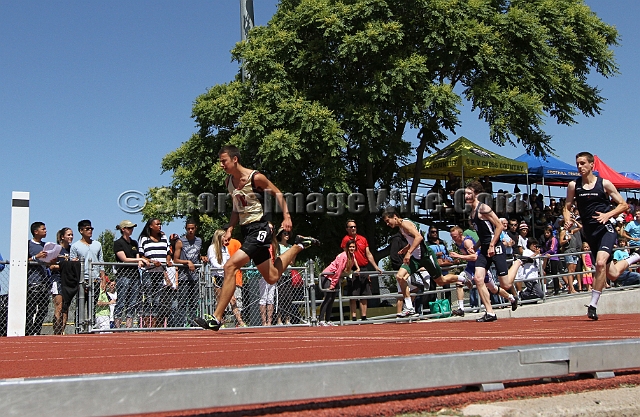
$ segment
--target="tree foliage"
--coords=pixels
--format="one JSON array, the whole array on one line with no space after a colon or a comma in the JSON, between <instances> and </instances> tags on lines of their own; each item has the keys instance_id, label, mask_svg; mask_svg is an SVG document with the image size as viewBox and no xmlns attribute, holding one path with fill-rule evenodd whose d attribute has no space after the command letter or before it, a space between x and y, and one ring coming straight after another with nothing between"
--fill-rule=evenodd
<instances>
[{"instance_id":1,"label":"tree foliage","mask_svg":"<svg viewBox=\"0 0 640 417\"><path fill-rule=\"evenodd\" d=\"M102 249L104 262L116 262L115 254L114 249L114 245L115 237L114 232L109 229L105 229L98 237L97 241L101 243Z\"/></svg>"},{"instance_id":2,"label":"tree foliage","mask_svg":"<svg viewBox=\"0 0 640 417\"><path fill-rule=\"evenodd\" d=\"M490 140L497 144L519 146L539 156L552 152L551 137L543 130L546 119L567 125L575 124L577 115L598 115L604 100L599 89L586 81L592 71L608 77L618 73L611 47L617 45L618 32L602 21L580 0L283 0L268 26L254 28L245 42L238 43L232 52L233 59L243 63L251 77L244 82L239 79L215 86L196 99L192 112L199 131L161 161L163 170L173 172L173 192L223 192L224 172L219 168L217 153L222 144L233 143L241 149L244 165L260 170L285 192L355 192L397 186L396 171L409 161L413 146L405 134L409 126L417 129L416 170L411 192L417 191L420 161L460 125L460 108L466 101L490 127ZM326 255L337 253L336 246L344 231L344 217L296 215L294 221L295 232L315 234L332 243ZM374 248L385 233L376 233L375 213L367 211L355 217ZM211 222L220 225L227 219L213 214ZM145 208L145 215L153 215L153 204Z\"/></svg>"}]
</instances>

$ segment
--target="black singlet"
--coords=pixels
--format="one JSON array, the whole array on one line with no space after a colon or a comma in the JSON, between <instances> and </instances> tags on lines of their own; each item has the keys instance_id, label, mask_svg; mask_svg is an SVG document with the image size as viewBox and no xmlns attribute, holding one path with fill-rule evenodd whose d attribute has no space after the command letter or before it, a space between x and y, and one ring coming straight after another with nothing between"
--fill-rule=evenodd
<instances>
[{"instance_id":1,"label":"black singlet","mask_svg":"<svg viewBox=\"0 0 640 417\"><path fill-rule=\"evenodd\" d=\"M479 210L484 203L478 203L478 205L471 220L478 235L479 239L479 243L482 245L489 245L491 242L494 236L495 229L492 223L488 220L483 220L479 218L480 213Z\"/></svg>"},{"instance_id":2,"label":"black singlet","mask_svg":"<svg viewBox=\"0 0 640 417\"><path fill-rule=\"evenodd\" d=\"M597 228L602 225L594 218L597 212L604 213L612 210L611 200L604 189L602 178L598 177L594 186L591 190L584 189L582 183L582 177L578 177L575 182L575 200L584 227L591 230Z\"/></svg>"}]
</instances>

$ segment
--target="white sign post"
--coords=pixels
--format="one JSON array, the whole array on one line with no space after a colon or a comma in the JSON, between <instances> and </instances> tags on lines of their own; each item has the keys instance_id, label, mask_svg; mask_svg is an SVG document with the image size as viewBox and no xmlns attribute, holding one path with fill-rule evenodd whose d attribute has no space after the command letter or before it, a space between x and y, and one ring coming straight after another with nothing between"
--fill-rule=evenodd
<instances>
[{"instance_id":1,"label":"white sign post","mask_svg":"<svg viewBox=\"0 0 640 417\"><path fill-rule=\"evenodd\" d=\"M13 191L12 197L11 234L10 261L10 273L8 305L8 319L7 336L25 336L26 312L27 278L28 256L29 226L29 206L30 196L29 192L19 192Z\"/></svg>"}]
</instances>

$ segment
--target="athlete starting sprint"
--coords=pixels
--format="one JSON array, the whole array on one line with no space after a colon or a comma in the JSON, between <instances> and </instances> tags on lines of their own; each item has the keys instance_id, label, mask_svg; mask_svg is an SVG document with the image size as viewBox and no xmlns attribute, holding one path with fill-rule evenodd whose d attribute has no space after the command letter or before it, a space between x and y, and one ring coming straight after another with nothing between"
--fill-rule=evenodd
<instances>
[{"instance_id":1,"label":"athlete starting sprint","mask_svg":"<svg viewBox=\"0 0 640 417\"><path fill-rule=\"evenodd\" d=\"M291 218L284 196L276 186L262 174L241 165L239 151L236 146L226 145L219 152L219 158L222 169L229 175L225 182L233 201L233 210L229 225L223 238L223 242L229 241L234 227L239 223L244 240L241 248L234 253L224 266L224 280L214 314L193 320L202 328L217 331L223 323L224 312L234 294L236 285L235 280L236 271L252 259L266 282L274 285L299 252L313 245L319 246L320 242L314 238L297 235L295 244L272 262L269 250L272 240L272 231L268 222L264 217L263 201L265 192L275 197L282 211L283 217L282 228L289 233L292 228Z\"/></svg>"}]
</instances>

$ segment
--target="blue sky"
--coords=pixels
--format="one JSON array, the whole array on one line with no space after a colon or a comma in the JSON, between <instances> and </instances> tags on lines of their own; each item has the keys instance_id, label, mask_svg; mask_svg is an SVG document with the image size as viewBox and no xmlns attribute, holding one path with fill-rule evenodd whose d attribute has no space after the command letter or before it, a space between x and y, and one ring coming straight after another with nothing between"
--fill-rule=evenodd
<instances>
[{"instance_id":1,"label":"blue sky","mask_svg":"<svg viewBox=\"0 0 640 417\"><path fill-rule=\"evenodd\" d=\"M119 209L116 198L126 190L146 191L149 187L170 184L170 174L161 174L160 163L162 157L188 139L195 130L194 122L190 117L193 100L213 85L230 81L237 73L237 64L231 61L229 51L240 38L239 1L233 0L175 2L162 0L126 2L40 1L13 2L0 0L0 142L2 146L2 180L0 184L0 251L5 259L9 258L11 191L29 191L31 195L30 221L45 221L49 232L48 241L55 240L55 231L64 226L75 228L78 221L85 218L92 219L97 234L104 229L113 229L124 218L140 224L136 234L141 230L141 216L128 214ZM579 118L579 124L572 127L547 125L547 131L554 136L552 144L559 158L570 163L578 150L590 150L618 171L639 171L633 138L638 130L638 78L640 32L637 21L640 16L640 3L636 0L588 0L587 4L606 22L615 25L621 33L621 45L615 51L622 75L611 79L593 76L591 80L608 99L602 115L594 118ZM488 141L488 128L465 109L463 125L451 138L464 136L489 149L515 158L524 152L522 148L499 148ZM257 25L265 25L276 10L277 0L255 0L255 19ZM182 232L182 223L174 223L163 228L167 233Z\"/></svg>"}]
</instances>

